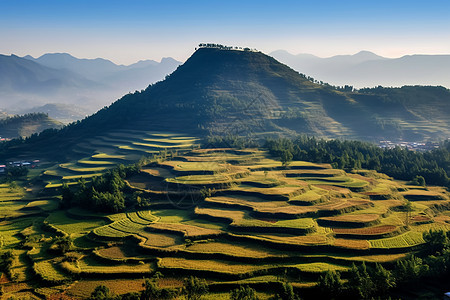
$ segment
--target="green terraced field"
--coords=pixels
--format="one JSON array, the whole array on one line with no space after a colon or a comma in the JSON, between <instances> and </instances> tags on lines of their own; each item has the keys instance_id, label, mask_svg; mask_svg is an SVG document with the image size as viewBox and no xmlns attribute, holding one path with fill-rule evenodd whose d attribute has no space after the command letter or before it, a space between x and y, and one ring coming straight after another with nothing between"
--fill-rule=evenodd
<instances>
[{"instance_id":1,"label":"green terraced field","mask_svg":"<svg viewBox=\"0 0 450 300\"><path fill-rule=\"evenodd\" d=\"M123 164L137 162L143 156L151 156L170 149L183 150L191 148L198 140L198 138L185 136L174 133L165 133L138 131L116 131L80 143L75 149L75 155L81 155L85 156L74 161L62 164L57 168L42 171L47 183L46 188L55 188L60 187L62 182L65 182L74 184L78 179L83 178L88 180L93 177L101 175L105 171L123 162Z\"/></svg>"},{"instance_id":2,"label":"green terraced field","mask_svg":"<svg viewBox=\"0 0 450 300\"><path fill-rule=\"evenodd\" d=\"M122 131L99 137L96 142L84 141L83 152L98 144L109 145L100 151L47 170L41 176L50 182L48 186L60 186L63 181L73 185L80 176L100 176L99 170L136 159L136 153L144 154L151 147L160 147L159 156L127 180L130 195L135 192L146 201L144 206L129 205L125 211L116 214L96 213L76 207L65 211L58 210L58 197L26 200L24 189L11 189L9 185L0 185L0 194L5 196L0 203L0 216L7 219L0 221L0 249L14 249L26 240L27 246L25 263L45 282L51 285L69 282L75 277L81 281L108 277L120 279L149 277L157 270L167 277L193 275L207 279L210 286L225 288L237 284L247 284L258 287L271 283L276 284L284 277L299 289L313 288L319 276L330 270L346 273L353 262L381 263L389 266L421 248L424 243L422 233L430 229L450 230L450 213L444 209L450 202L449 193L440 187L413 188L371 171L359 170L351 173L333 169L329 165L295 161L286 169L264 152L256 149L199 149L168 153L163 149L195 143L195 138L166 133L162 134ZM57 235L68 235L74 240L69 259L51 249ZM409 195L423 198L411 199L411 212L407 215L403 208Z\"/></svg>"}]
</instances>

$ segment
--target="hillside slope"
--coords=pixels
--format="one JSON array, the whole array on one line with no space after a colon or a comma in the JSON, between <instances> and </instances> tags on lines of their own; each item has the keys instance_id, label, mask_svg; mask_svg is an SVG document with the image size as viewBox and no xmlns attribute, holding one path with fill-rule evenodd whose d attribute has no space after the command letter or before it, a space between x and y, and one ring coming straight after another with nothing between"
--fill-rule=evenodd
<instances>
[{"instance_id":1,"label":"hillside slope","mask_svg":"<svg viewBox=\"0 0 450 300\"><path fill-rule=\"evenodd\" d=\"M31 136L32 134L41 132L46 129L53 128L61 128L63 124L51 118L46 114L42 113L29 113L29 114L13 116L11 117L9 116L3 119L0 119L0 136L3 138L14 138Z\"/></svg>"},{"instance_id":2,"label":"hillside slope","mask_svg":"<svg viewBox=\"0 0 450 300\"><path fill-rule=\"evenodd\" d=\"M450 136L450 91L441 87L426 87L414 86L398 88L380 88L357 91L337 89L329 85L316 83L310 78L295 71L261 52L200 48L182 65L163 81L152 85L142 92L129 93L114 103L81 122L67 127L52 137L47 136L35 141L41 143L32 149L41 149L52 144L50 151L56 151L56 144L65 152L70 146L91 138L116 130L163 131L202 137L212 134L224 135L231 134L258 138L266 136L292 136L298 134L305 134L328 138L356 139L373 141L386 140L414 140L443 139Z\"/></svg>"},{"instance_id":3,"label":"hillside slope","mask_svg":"<svg viewBox=\"0 0 450 300\"><path fill-rule=\"evenodd\" d=\"M391 139L415 139L442 138L450 135L450 124L446 117L450 112L450 91L440 87L407 87L395 89L365 90L358 92L345 92L337 90L330 86L313 83L307 76L300 74L263 53L204 48L196 51L189 59L164 81L150 87L143 92L125 96L107 109L101 111L89 121L109 126L113 123L117 126L124 126L170 130L179 130L218 134L229 133L233 134L256 135L272 133L285 134L302 133L331 138L348 138L368 140Z\"/></svg>"}]
</instances>

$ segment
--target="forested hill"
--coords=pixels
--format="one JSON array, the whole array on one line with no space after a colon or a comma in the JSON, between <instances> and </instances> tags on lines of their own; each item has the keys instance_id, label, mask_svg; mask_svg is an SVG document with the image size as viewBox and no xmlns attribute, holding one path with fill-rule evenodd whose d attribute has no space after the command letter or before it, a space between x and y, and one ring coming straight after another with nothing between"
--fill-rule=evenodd
<instances>
[{"instance_id":1,"label":"forested hill","mask_svg":"<svg viewBox=\"0 0 450 300\"><path fill-rule=\"evenodd\" d=\"M0 136L3 138L12 138L25 137L30 136L35 133L39 133L46 129L53 128L60 128L64 125L62 123L48 117L48 115L44 113L30 113L23 115L9 116L3 119L0 119Z\"/></svg>"},{"instance_id":2,"label":"forested hill","mask_svg":"<svg viewBox=\"0 0 450 300\"><path fill-rule=\"evenodd\" d=\"M261 52L210 48L200 48L182 65L163 81L149 86L146 90L127 95L83 121L67 127L54 137L65 149L68 141L89 137L115 129L127 129L177 132L200 136L229 133L242 136L251 135L255 137L274 135L294 136L299 133L321 137L377 141L386 139L393 140L414 140L443 139L450 136L450 91L441 87L413 87L367 89L355 91L350 87L337 88L320 82L297 72ZM42 145L49 145L43 139Z\"/></svg>"},{"instance_id":3,"label":"forested hill","mask_svg":"<svg viewBox=\"0 0 450 300\"><path fill-rule=\"evenodd\" d=\"M265 54L258 52L201 48L194 53L190 58L164 81L151 86L143 92L127 95L90 119L89 123L104 126L124 126L138 128L181 130L206 134L229 132L236 134L262 134L273 133L290 134L294 132L330 138L340 138L370 140L391 139L423 140L430 138L445 138L450 135L450 122L447 117L450 113L450 91L441 87L413 87L373 89L367 89L356 92L349 87L339 89L316 81L291 69Z\"/></svg>"}]
</instances>

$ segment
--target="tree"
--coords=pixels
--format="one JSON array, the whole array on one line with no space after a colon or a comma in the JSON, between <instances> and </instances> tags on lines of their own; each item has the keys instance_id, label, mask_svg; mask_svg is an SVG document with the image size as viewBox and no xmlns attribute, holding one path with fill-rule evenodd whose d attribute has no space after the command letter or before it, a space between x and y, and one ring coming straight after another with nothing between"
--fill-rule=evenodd
<instances>
[{"instance_id":1,"label":"tree","mask_svg":"<svg viewBox=\"0 0 450 300\"><path fill-rule=\"evenodd\" d=\"M7 176L14 179L15 178L17 178L22 177L27 175L29 171L27 167L23 166L19 166L15 167L13 166L7 168Z\"/></svg>"},{"instance_id":2,"label":"tree","mask_svg":"<svg viewBox=\"0 0 450 300\"><path fill-rule=\"evenodd\" d=\"M445 232L442 230L434 230L430 229L430 230L423 233L423 237L426 243L427 247L427 252L428 250L431 254L442 253L444 249L450 248L450 240L447 236Z\"/></svg>"},{"instance_id":3,"label":"tree","mask_svg":"<svg viewBox=\"0 0 450 300\"><path fill-rule=\"evenodd\" d=\"M412 203L410 201L406 200L405 207L406 214L405 221L405 225L408 226L409 226L409 222L411 217L412 207Z\"/></svg>"},{"instance_id":4,"label":"tree","mask_svg":"<svg viewBox=\"0 0 450 300\"><path fill-rule=\"evenodd\" d=\"M284 282L281 287L281 290L279 294L278 293L278 298L284 300L298 300L300 299L295 293L291 284L287 282Z\"/></svg>"},{"instance_id":5,"label":"tree","mask_svg":"<svg viewBox=\"0 0 450 300\"><path fill-rule=\"evenodd\" d=\"M292 161L293 157L293 154L288 150L286 150L282 152L281 159L282 165L283 167L287 167Z\"/></svg>"},{"instance_id":6,"label":"tree","mask_svg":"<svg viewBox=\"0 0 450 300\"><path fill-rule=\"evenodd\" d=\"M89 299L94 300L110 300L114 299L114 295L110 290L109 288L103 285L100 285L95 288L95 289L91 294L91 295L89 298Z\"/></svg>"},{"instance_id":7,"label":"tree","mask_svg":"<svg viewBox=\"0 0 450 300\"><path fill-rule=\"evenodd\" d=\"M349 272L349 278L347 283L349 292L350 292L351 296L356 298L363 299L370 299L376 288L370 276L366 266L364 262L358 267L354 264L352 264L352 267Z\"/></svg>"},{"instance_id":8,"label":"tree","mask_svg":"<svg viewBox=\"0 0 450 300\"><path fill-rule=\"evenodd\" d=\"M375 266L375 270L372 275L373 282L376 288L377 292L380 296L384 296L387 295L387 292L396 285L394 276L393 275L390 271L385 269L381 264L377 263Z\"/></svg>"},{"instance_id":9,"label":"tree","mask_svg":"<svg viewBox=\"0 0 450 300\"><path fill-rule=\"evenodd\" d=\"M72 247L72 238L71 240L70 236L57 236L59 237L55 237L53 244L51 248L53 250L55 250L61 254L63 254L69 251Z\"/></svg>"},{"instance_id":10,"label":"tree","mask_svg":"<svg viewBox=\"0 0 450 300\"><path fill-rule=\"evenodd\" d=\"M413 180L412 180L408 183L412 185L422 186L426 186L426 182L424 177L419 175L416 175Z\"/></svg>"},{"instance_id":11,"label":"tree","mask_svg":"<svg viewBox=\"0 0 450 300\"><path fill-rule=\"evenodd\" d=\"M186 299L191 300L197 300L201 298L201 296L208 293L208 286L205 280L204 279L200 279L196 277L191 276L191 277L185 279L183 291L186 296Z\"/></svg>"},{"instance_id":12,"label":"tree","mask_svg":"<svg viewBox=\"0 0 450 300\"><path fill-rule=\"evenodd\" d=\"M60 203L60 207L63 209L70 208L75 199L74 194L70 189L68 184L65 181L62 185L61 189L62 199Z\"/></svg>"},{"instance_id":13,"label":"tree","mask_svg":"<svg viewBox=\"0 0 450 300\"><path fill-rule=\"evenodd\" d=\"M422 259L415 256L413 256L409 259L397 261L395 272L396 277L399 282L410 282L418 280L421 277L426 274L429 269L429 266L423 263Z\"/></svg>"},{"instance_id":14,"label":"tree","mask_svg":"<svg viewBox=\"0 0 450 300\"><path fill-rule=\"evenodd\" d=\"M342 280L339 272L332 271L328 270L325 274L320 276L319 278L318 287L322 295L322 298L333 299L338 299L341 295L344 289Z\"/></svg>"},{"instance_id":15,"label":"tree","mask_svg":"<svg viewBox=\"0 0 450 300\"><path fill-rule=\"evenodd\" d=\"M160 295L160 291L155 280L151 280L147 278L143 284L141 285L144 287L144 291L142 291L141 296L141 298L142 300L159 299Z\"/></svg>"},{"instance_id":16,"label":"tree","mask_svg":"<svg viewBox=\"0 0 450 300\"><path fill-rule=\"evenodd\" d=\"M159 278L159 275L155 274L154 278L150 279L147 278L143 284L144 289L145 290L141 292L141 300L166 299L172 299L176 297L177 293L175 290L164 288L159 288L157 284L156 279ZM160 274L162 273L156 272Z\"/></svg>"},{"instance_id":17,"label":"tree","mask_svg":"<svg viewBox=\"0 0 450 300\"><path fill-rule=\"evenodd\" d=\"M230 295L230 299L233 300L255 300L259 299L256 294L256 291L252 288L248 286L239 286L241 287L235 289L231 291Z\"/></svg>"},{"instance_id":18,"label":"tree","mask_svg":"<svg viewBox=\"0 0 450 300\"><path fill-rule=\"evenodd\" d=\"M116 300L141 300L141 296L140 293L134 292L130 293L128 293L120 296L120 298Z\"/></svg>"}]
</instances>

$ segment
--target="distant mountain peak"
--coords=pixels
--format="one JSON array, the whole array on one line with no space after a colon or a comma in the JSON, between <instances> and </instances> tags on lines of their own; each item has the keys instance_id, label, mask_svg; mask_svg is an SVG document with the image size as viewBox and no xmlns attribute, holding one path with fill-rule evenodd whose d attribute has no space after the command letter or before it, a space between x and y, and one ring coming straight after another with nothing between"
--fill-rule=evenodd
<instances>
[{"instance_id":1,"label":"distant mountain peak","mask_svg":"<svg viewBox=\"0 0 450 300\"><path fill-rule=\"evenodd\" d=\"M351 56L355 57L367 59L367 60L372 59L387 59L387 58L380 56L370 51L364 50L363 50Z\"/></svg>"},{"instance_id":2,"label":"distant mountain peak","mask_svg":"<svg viewBox=\"0 0 450 300\"><path fill-rule=\"evenodd\" d=\"M182 63L178 61L171 57L163 57L160 62L161 63L177 63L181 64Z\"/></svg>"}]
</instances>

